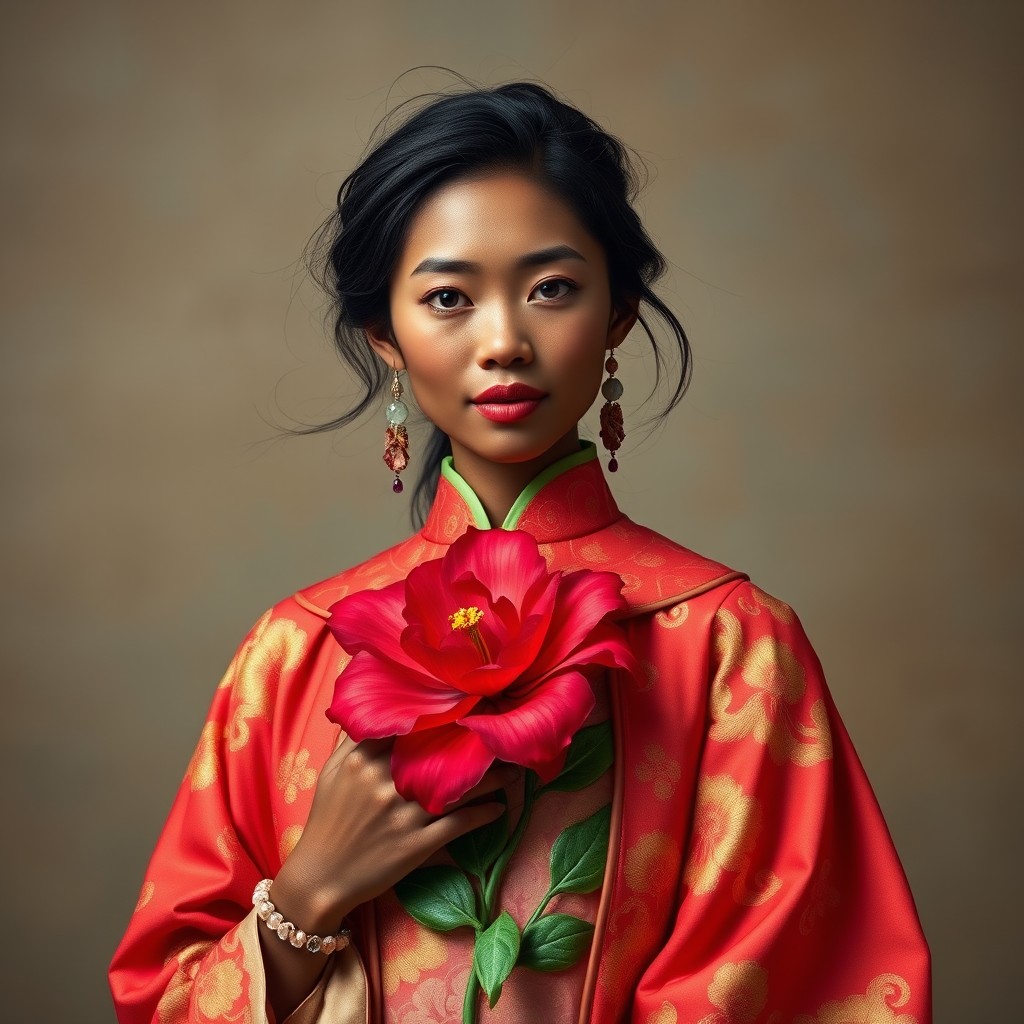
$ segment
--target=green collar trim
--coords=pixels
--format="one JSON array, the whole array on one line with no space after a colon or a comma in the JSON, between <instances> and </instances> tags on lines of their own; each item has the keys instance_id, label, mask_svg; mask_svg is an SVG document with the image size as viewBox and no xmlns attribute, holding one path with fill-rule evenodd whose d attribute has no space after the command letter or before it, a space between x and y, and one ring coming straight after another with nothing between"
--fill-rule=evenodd
<instances>
[{"instance_id":1,"label":"green collar trim","mask_svg":"<svg viewBox=\"0 0 1024 1024\"><path fill-rule=\"evenodd\" d=\"M596 446L591 441L581 441L579 451L566 456L549 466L530 482L514 502L500 528L508 530L516 529L521 516L530 503L547 484L563 473L597 458ZM464 500L476 526L481 529L491 529L492 525L479 499L468 483L455 470L452 455L444 457L441 466L441 474Z\"/></svg>"}]
</instances>

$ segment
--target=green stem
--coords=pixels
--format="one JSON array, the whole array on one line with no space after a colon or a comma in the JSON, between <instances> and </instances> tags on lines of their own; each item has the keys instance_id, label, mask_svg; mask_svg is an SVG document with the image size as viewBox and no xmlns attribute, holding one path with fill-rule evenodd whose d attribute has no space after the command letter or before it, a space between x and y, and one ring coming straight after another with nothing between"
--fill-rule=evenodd
<instances>
[{"instance_id":1,"label":"green stem","mask_svg":"<svg viewBox=\"0 0 1024 1024\"><path fill-rule=\"evenodd\" d=\"M494 905L506 867L514 854L526 830L537 793L538 778L534 772L526 770L524 778L524 794L522 810L516 826L505 846L493 866L486 881L482 886L481 898L483 904L481 918L484 930L493 922ZM467 982L462 1011L462 1024L476 1024L479 996L481 987L473 965Z\"/></svg>"},{"instance_id":2,"label":"green stem","mask_svg":"<svg viewBox=\"0 0 1024 1024\"><path fill-rule=\"evenodd\" d=\"M478 997L480 990L480 986L474 966L471 966L469 977L467 981L462 1012L462 1024L476 1024Z\"/></svg>"},{"instance_id":3,"label":"green stem","mask_svg":"<svg viewBox=\"0 0 1024 1024\"><path fill-rule=\"evenodd\" d=\"M487 927L491 922L496 896L505 870L525 832L533 806L538 778L534 772L526 770L524 780L524 796L522 810L515 829L492 869L484 890L484 926Z\"/></svg>"},{"instance_id":4,"label":"green stem","mask_svg":"<svg viewBox=\"0 0 1024 1024\"><path fill-rule=\"evenodd\" d=\"M554 890L548 890L540 903L523 928L523 934L542 915L548 904L555 894Z\"/></svg>"}]
</instances>

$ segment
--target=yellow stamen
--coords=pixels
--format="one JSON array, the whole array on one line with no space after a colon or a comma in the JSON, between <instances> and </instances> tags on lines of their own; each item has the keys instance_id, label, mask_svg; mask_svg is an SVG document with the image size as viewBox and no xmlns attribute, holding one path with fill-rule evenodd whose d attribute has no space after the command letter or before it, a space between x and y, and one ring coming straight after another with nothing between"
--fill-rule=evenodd
<instances>
[{"instance_id":1,"label":"yellow stamen","mask_svg":"<svg viewBox=\"0 0 1024 1024\"><path fill-rule=\"evenodd\" d=\"M491 658L486 643L479 629L478 624L483 618L483 612L475 606L460 608L449 616L449 621L453 630L466 632L469 638L473 643L485 664L490 664Z\"/></svg>"}]
</instances>

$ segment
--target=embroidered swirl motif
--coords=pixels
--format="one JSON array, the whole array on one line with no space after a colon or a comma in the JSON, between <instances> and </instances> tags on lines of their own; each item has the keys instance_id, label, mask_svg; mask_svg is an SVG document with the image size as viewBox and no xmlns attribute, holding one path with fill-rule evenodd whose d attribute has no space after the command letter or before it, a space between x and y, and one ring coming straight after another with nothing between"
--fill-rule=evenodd
<instances>
[{"instance_id":1,"label":"embroidered swirl motif","mask_svg":"<svg viewBox=\"0 0 1024 1024\"><path fill-rule=\"evenodd\" d=\"M741 786L727 774L701 778L698 787L691 844L683 880L695 894L702 895L712 892L718 885L723 871L739 872L733 886L733 895L737 902L746 905L756 905L766 901L777 892L782 882L772 871L759 871L751 884L751 852L756 842L760 821L760 806L755 797L744 794Z\"/></svg>"},{"instance_id":2,"label":"embroidered swirl motif","mask_svg":"<svg viewBox=\"0 0 1024 1024\"><path fill-rule=\"evenodd\" d=\"M811 724L797 720L792 709L805 696L806 684L804 668L790 646L769 636L761 637L746 646L739 620L728 610L721 608L716 616L715 644L720 663L711 691L711 715L713 722L708 737L719 742L734 742L750 736L767 747L773 760L780 764L788 760L803 767L832 758L831 736L823 700L816 700L809 709ZM735 696L731 683L736 674L754 691L736 710L730 710Z\"/></svg>"},{"instance_id":3,"label":"embroidered swirl motif","mask_svg":"<svg viewBox=\"0 0 1024 1024\"><path fill-rule=\"evenodd\" d=\"M795 615L790 606L766 593L759 588L750 584L750 594L754 601L749 601L744 597L739 598L738 605L746 613L753 616L759 615L762 609L767 610L779 622L785 624L792 624L795 620Z\"/></svg>"},{"instance_id":4,"label":"embroidered swirl motif","mask_svg":"<svg viewBox=\"0 0 1024 1024\"><path fill-rule=\"evenodd\" d=\"M307 635L294 621L286 618L273 618L273 611L268 611L260 619L247 642L241 647L229 667L221 686L233 686L232 699L234 710L226 729L229 751L236 752L246 745L250 734L248 720L268 717L270 705L267 680L280 673L293 670L298 666L306 649Z\"/></svg>"},{"instance_id":5,"label":"embroidered swirl motif","mask_svg":"<svg viewBox=\"0 0 1024 1024\"><path fill-rule=\"evenodd\" d=\"M892 1011L906 1005L910 997L910 986L901 976L894 974L883 974L876 977L869 983L865 995L852 995L845 999L824 1004L815 1016L800 1015L793 1019L793 1024L918 1024L917 1018L910 1014L897 1014Z\"/></svg>"}]
</instances>

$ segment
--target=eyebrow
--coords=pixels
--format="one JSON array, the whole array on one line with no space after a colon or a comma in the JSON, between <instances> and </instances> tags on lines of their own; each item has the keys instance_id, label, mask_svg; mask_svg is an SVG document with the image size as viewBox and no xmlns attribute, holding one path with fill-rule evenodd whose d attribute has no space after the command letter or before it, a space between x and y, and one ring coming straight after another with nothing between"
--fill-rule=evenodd
<instances>
[{"instance_id":1,"label":"eyebrow","mask_svg":"<svg viewBox=\"0 0 1024 1024\"><path fill-rule=\"evenodd\" d=\"M564 259L575 259L586 262L585 256L564 243L519 256L515 265L519 270L541 266ZM479 273L482 269L480 264L472 261L442 257L429 257L418 263L409 276L425 273Z\"/></svg>"}]
</instances>

